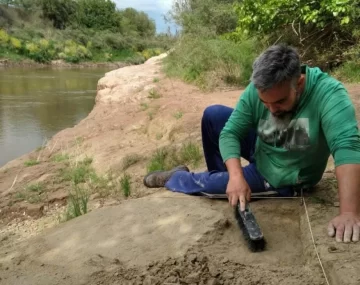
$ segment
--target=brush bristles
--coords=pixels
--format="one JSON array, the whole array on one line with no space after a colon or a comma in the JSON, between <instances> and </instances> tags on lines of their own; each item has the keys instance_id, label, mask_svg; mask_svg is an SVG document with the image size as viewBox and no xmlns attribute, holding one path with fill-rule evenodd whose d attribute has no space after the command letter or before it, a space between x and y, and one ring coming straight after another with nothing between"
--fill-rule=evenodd
<instances>
[{"instance_id":1,"label":"brush bristles","mask_svg":"<svg viewBox=\"0 0 360 285\"><path fill-rule=\"evenodd\" d=\"M266 246L266 242L264 238L262 238L258 240L253 240L251 239L240 214L236 206L235 209L235 217L237 221L239 227L248 245L248 248L253 252L259 252L264 251Z\"/></svg>"}]
</instances>

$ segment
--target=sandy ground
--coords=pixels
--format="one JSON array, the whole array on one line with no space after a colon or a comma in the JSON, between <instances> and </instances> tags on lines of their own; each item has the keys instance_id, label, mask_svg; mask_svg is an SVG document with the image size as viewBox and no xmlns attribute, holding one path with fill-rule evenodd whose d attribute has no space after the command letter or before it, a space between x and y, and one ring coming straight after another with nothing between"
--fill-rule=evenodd
<instances>
[{"instance_id":1,"label":"sandy ground","mask_svg":"<svg viewBox=\"0 0 360 285\"><path fill-rule=\"evenodd\" d=\"M213 104L235 105L241 90L205 93L194 87L177 80L166 78L161 71L161 56L150 60L143 65L127 67L110 72L99 81L95 107L88 117L73 128L66 129L54 136L43 149L31 153L9 163L0 169L0 284L291 284L327 284L315 253L304 208L298 200L264 200L252 202L252 207L263 230L268 244L267 250L262 253L250 253L234 220L233 212L226 201L174 194L163 189L147 189L141 184L146 171L146 164L157 148L167 146L176 147L189 140L200 143L200 118L206 106ZM338 213L336 185L333 164L331 158L323 180L306 199L310 219L316 245L330 284L360 284L360 244L338 244L326 235L327 222ZM59 170L68 167L68 162L55 162L53 156L65 153L70 156L73 163L87 157L93 158L92 164L99 175L111 172L118 177L124 173L124 160L130 155L137 154L138 160L125 171L131 175L132 189L130 197L126 198L113 186L112 195L104 195L102 189L95 189L89 203L90 213L61 224L58 218L64 211L71 186L69 182L59 179ZM35 202L19 201L18 193L24 190L28 184L42 181L46 186L46 195ZM360 86L350 85L349 90L356 107L360 104ZM39 164L27 167L23 164L30 159L38 160ZM153 89L161 98L147 98ZM192 171L204 169L204 162L197 168L191 167Z\"/></svg>"}]
</instances>

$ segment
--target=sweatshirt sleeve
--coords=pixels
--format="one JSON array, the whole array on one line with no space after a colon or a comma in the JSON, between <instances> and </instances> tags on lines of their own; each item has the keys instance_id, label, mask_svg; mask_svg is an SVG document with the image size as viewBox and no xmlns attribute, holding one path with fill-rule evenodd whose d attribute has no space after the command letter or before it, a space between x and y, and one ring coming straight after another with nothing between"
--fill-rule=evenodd
<instances>
[{"instance_id":1,"label":"sweatshirt sleeve","mask_svg":"<svg viewBox=\"0 0 360 285\"><path fill-rule=\"evenodd\" d=\"M253 92L252 92L251 83L245 90L236 104L235 108L220 134L219 142L219 146L221 155L224 162L231 158L240 158L241 152L240 145L240 141L246 137L250 128L253 126L253 114L251 98Z\"/></svg>"},{"instance_id":2,"label":"sweatshirt sleeve","mask_svg":"<svg viewBox=\"0 0 360 285\"><path fill-rule=\"evenodd\" d=\"M351 101L345 88L340 85L334 88L334 90L330 91L330 96L327 97L321 110L321 124L331 153L335 162L335 167L344 164L360 164L360 140L358 126L355 114L355 109Z\"/></svg>"}]
</instances>

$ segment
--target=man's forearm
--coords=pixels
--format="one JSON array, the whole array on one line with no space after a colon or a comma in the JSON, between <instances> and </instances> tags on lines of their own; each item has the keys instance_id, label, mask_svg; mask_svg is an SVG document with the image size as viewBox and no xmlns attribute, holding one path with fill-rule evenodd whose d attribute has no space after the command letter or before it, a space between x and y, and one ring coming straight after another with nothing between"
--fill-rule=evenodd
<instances>
[{"instance_id":1,"label":"man's forearm","mask_svg":"<svg viewBox=\"0 0 360 285\"><path fill-rule=\"evenodd\" d=\"M243 178L243 173L240 159L235 158L231 158L227 160L226 163L225 162L229 175L230 179L232 177L236 177Z\"/></svg>"},{"instance_id":2,"label":"man's forearm","mask_svg":"<svg viewBox=\"0 0 360 285\"><path fill-rule=\"evenodd\" d=\"M347 164L336 167L336 175L338 183L339 190L340 206L340 214L347 212L355 213L360 215L360 164Z\"/></svg>"}]
</instances>

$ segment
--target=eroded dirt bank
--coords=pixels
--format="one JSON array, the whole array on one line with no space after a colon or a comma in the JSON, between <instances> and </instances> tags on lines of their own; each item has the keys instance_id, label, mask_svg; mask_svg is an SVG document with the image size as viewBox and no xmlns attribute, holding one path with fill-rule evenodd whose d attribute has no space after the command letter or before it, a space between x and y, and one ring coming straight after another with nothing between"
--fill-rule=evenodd
<instances>
[{"instance_id":1,"label":"eroded dirt bank","mask_svg":"<svg viewBox=\"0 0 360 285\"><path fill-rule=\"evenodd\" d=\"M43 148L9 163L0 169L0 214L2 223L0 230L0 284L295 284L326 284L315 255L303 207L298 200L255 201L252 205L268 242L268 250L263 253L250 253L235 223L232 211L226 202L174 194L162 189L148 190L142 184L142 179L157 149L170 146L174 150L180 149L187 141L200 146L200 118L207 105L216 104L234 106L241 90L215 92L206 94L194 87L164 76L161 71L160 57L149 60L143 65L127 67L110 72L99 81L95 107L88 117L73 128L66 129L56 135ZM360 284L360 249L358 244L338 244L326 235L326 224L338 211L332 160L331 159L323 181L307 199L311 223L320 255L331 284ZM78 185L86 185L91 194L89 204L90 213L60 224L57 218L64 212L69 194L73 190L75 180ZM118 181L126 172L131 178L131 195L125 198ZM360 86L352 85L349 89L356 107L360 102ZM78 177L79 164L88 176L83 182ZM189 162L192 171L204 169L204 161L197 165ZM37 189L32 185L42 185ZM88 164L94 169L89 171Z\"/></svg>"}]
</instances>

